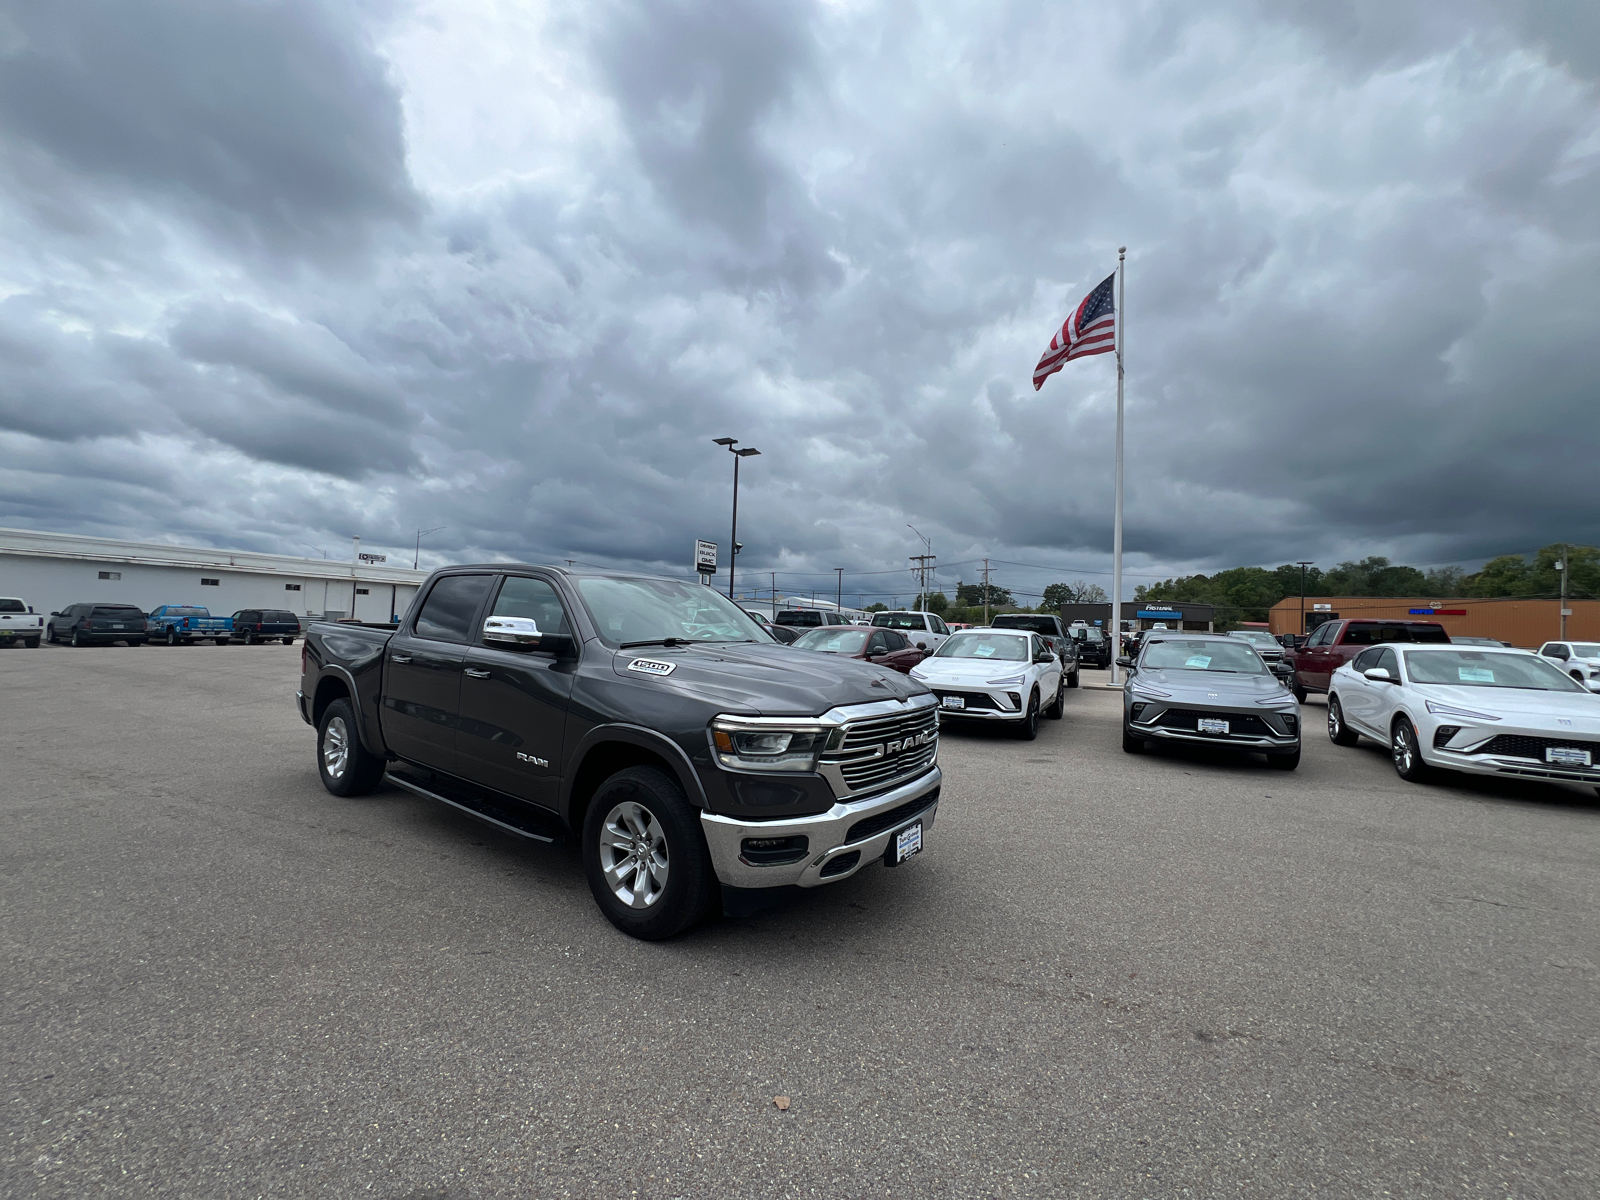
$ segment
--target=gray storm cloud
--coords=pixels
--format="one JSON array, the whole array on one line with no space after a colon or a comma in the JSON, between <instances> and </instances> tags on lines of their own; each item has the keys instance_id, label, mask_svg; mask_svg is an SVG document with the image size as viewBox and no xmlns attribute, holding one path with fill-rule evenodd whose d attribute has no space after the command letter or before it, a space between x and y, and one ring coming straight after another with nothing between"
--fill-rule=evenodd
<instances>
[{"instance_id":1,"label":"gray storm cloud","mask_svg":"<svg viewBox=\"0 0 1600 1200\"><path fill-rule=\"evenodd\" d=\"M435 561L504 556L684 567L693 537L726 540L730 462L708 439L728 434L760 447L741 490L742 570L826 589L834 565L864 571L903 567L917 524L948 564L988 556L1104 571L1110 542L1110 359L1073 363L1035 395L1028 376L1054 325L1129 245L1129 548L1134 574L1373 552L1448 562L1600 535L1580 487L1596 460L1600 298L1600 23L1592 5L1378 4L1091 5L570 4L537 18L443 6L166 3L0 6L0 524L220 542L295 553L360 532L371 546L409 547L414 528L437 526ZM902 576L857 588L907 591Z\"/></svg>"}]
</instances>

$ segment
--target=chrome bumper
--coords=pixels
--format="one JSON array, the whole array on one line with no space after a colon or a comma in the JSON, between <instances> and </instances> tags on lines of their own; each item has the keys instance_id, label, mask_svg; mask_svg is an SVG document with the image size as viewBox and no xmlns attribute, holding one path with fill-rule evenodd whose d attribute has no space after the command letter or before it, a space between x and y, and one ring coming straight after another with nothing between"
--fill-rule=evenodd
<instances>
[{"instance_id":1,"label":"chrome bumper","mask_svg":"<svg viewBox=\"0 0 1600 1200\"><path fill-rule=\"evenodd\" d=\"M701 812L702 827L719 881L728 886L750 889L790 886L813 887L849 878L869 862L883 858L890 839L912 821L922 821L925 833L933 824L938 802L934 795L928 808L871 836L851 842L844 841L850 828L860 821L937 793L943 777L937 764L917 779L866 799L837 802L827 813L781 820L753 822L710 813ZM745 838L778 838L802 836L808 838L808 851L797 862L757 866L743 859L742 843ZM851 852L860 855L854 866L826 876L821 873L834 860Z\"/></svg>"}]
</instances>

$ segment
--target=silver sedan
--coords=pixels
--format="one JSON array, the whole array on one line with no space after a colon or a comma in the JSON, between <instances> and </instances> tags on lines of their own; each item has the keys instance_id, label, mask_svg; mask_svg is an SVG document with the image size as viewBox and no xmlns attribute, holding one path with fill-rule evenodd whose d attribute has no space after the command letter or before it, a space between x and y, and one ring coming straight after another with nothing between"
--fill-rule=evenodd
<instances>
[{"instance_id":1,"label":"silver sedan","mask_svg":"<svg viewBox=\"0 0 1600 1200\"><path fill-rule=\"evenodd\" d=\"M1301 759L1299 706L1286 686L1247 642L1222 635L1174 633L1147 636L1137 660L1119 660L1130 672L1124 691L1123 749L1130 753L1141 753L1150 742L1169 741L1223 745L1239 751L1265 753L1272 767L1294 770Z\"/></svg>"}]
</instances>

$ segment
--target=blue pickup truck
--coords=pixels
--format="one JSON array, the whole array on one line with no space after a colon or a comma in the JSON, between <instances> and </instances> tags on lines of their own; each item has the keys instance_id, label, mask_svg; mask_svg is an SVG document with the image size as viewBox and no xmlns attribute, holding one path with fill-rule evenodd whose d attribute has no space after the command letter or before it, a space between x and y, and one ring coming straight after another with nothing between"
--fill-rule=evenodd
<instances>
[{"instance_id":1,"label":"blue pickup truck","mask_svg":"<svg viewBox=\"0 0 1600 1200\"><path fill-rule=\"evenodd\" d=\"M148 613L147 632L151 640L163 640L169 645L187 644L201 639L211 639L218 644L226 643L231 637L233 622L231 617L212 617L206 607L188 605L162 605Z\"/></svg>"}]
</instances>

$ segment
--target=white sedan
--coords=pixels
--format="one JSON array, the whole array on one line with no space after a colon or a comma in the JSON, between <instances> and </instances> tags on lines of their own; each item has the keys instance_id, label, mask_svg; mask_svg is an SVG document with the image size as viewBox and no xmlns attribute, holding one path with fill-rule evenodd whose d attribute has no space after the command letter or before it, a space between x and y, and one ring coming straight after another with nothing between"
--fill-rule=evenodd
<instances>
[{"instance_id":1,"label":"white sedan","mask_svg":"<svg viewBox=\"0 0 1600 1200\"><path fill-rule=\"evenodd\" d=\"M1419 782L1434 768L1492 775L1511 775L1600 786L1600 699L1547 660L1520 650L1440 645L1391 644L1371 647L1331 673L1328 704L1328 732L1335 744L1352 746L1364 735L1389 744L1397 772L1408 781Z\"/></svg>"},{"instance_id":2,"label":"white sedan","mask_svg":"<svg viewBox=\"0 0 1600 1200\"><path fill-rule=\"evenodd\" d=\"M1017 735L1029 741L1036 737L1040 713L1055 719L1063 716L1065 677L1060 659L1039 635L1030 631L981 628L952 633L933 654L911 669L910 675L928 685L939 699L941 717L1014 723Z\"/></svg>"}]
</instances>

